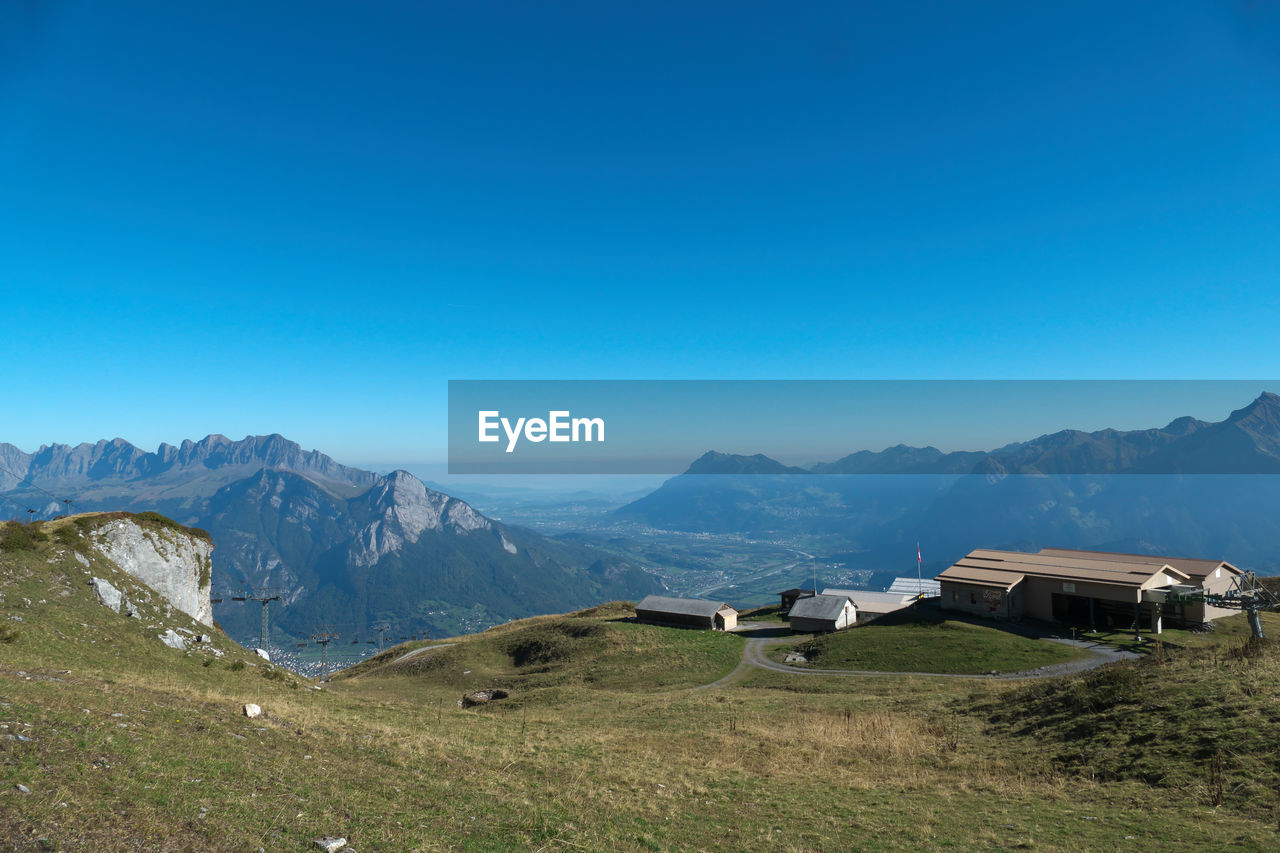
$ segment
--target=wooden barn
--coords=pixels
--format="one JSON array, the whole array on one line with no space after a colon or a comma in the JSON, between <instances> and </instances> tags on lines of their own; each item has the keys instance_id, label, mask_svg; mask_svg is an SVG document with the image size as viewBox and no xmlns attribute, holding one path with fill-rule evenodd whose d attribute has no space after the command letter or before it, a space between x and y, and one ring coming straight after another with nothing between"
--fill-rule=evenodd
<instances>
[{"instance_id":1,"label":"wooden barn","mask_svg":"<svg viewBox=\"0 0 1280 853\"><path fill-rule=\"evenodd\" d=\"M838 631L855 624L857 620L857 611L851 599L846 596L822 594L798 599L791 608L788 618L792 631L805 633Z\"/></svg>"},{"instance_id":2,"label":"wooden barn","mask_svg":"<svg viewBox=\"0 0 1280 853\"><path fill-rule=\"evenodd\" d=\"M653 624L716 630L733 630L737 624L738 611L725 603L694 599L649 595L636 606L636 621Z\"/></svg>"}]
</instances>

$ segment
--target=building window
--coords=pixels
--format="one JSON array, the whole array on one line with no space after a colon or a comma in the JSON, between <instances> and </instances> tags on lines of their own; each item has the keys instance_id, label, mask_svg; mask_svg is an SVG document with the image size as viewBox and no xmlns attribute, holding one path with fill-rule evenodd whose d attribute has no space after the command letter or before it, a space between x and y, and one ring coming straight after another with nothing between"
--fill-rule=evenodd
<instances>
[{"instance_id":1,"label":"building window","mask_svg":"<svg viewBox=\"0 0 1280 853\"><path fill-rule=\"evenodd\" d=\"M958 595L957 591L953 590L951 592L951 596L953 603L958 601Z\"/></svg>"},{"instance_id":2,"label":"building window","mask_svg":"<svg viewBox=\"0 0 1280 853\"><path fill-rule=\"evenodd\" d=\"M972 591L970 593L970 605L976 605L977 599L976 592Z\"/></svg>"}]
</instances>

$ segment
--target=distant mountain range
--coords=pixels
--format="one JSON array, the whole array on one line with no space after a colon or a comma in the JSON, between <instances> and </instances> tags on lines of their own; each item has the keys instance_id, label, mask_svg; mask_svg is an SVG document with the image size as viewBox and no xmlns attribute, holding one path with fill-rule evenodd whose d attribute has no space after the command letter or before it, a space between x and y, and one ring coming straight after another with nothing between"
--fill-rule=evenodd
<instances>
[{"instance_id":1,"label":"distant mountain range","mask_svg":"<svg viewBox=\"0 0 1280 853\"><path fill-rule=\"evenodd\" d=\"M806 469L790 467L768 457L707 453L652 493L617 510L618 516L672 530L830 536L847 543L851 559L869 564L891 559L901 564L901 553L918 539L932 543L931 554L949 561L975 547L1104 547L1117 550L1168 551L1280 569L1280 476L1280 461L1280 396L1267 392L1220 423L1211 423L1184 416L1159 429L1089 432L1065 430L989 451L945 453L933 447L894 446L879 452L862 451Z\"/></svg>"},{"instance_id":2,"label":"distant mountain range","mask_svg":"<svg viewBox=\"0 0 1280 853\"><path fill-rule=\"evenodd\" d=\"M466 503L430 488L403 470L385 476L345 466L278 435L233 440L215 435L146 453L123 439L71 446L54 444L30 453L0 443L0 518L26 518L30 507L46 518L66 510L58 498L71 497L73 510L155 510L188 525L205 528L214 538L214 591L229 600L215 606L215 617L232 635L247 642L256 637L258 611L228 599L245 586L282 589L286 606L277 610L277 624L296 637L327 624L356 633L377 622L390 622L399 633L427 631L440 635L479 629L504 620L658 592L662 585L635 565L578 543L560 541L488 519Z\"/></svg>"}]
</instances>

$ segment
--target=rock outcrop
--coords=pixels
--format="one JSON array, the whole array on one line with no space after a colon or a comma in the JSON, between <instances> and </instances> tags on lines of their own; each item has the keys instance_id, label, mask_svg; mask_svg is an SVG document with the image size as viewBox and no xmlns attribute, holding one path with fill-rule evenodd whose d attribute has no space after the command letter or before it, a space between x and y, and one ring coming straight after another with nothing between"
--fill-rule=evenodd
<instances>
[{"instance_id":1,"label":"rock outcrop","mask_svg":"<svg viewBox=\"0 0 1280 853\"><path fill-rule=\"evenodd\" d=\"M388 554L399 550L407 543L416 543L426 531L450 530L460 534L492 529L491 522L465 502L428 488L419 480L406 472L398 470L387 476L382 483L367 495L374 520L361 529L348 548L348 559L355 566L371 566ZM516 547L503 538L503 544L508 553L516 554Z\"/></svg>"},{"instance_id":2,"label":"rock outcrop","mask_svg":"<svg viewBox=\"0 0 1280 853\"><path fill-rule=\"evenodd\" d=\"M90 529L92 547L116 564L120 568L159 594L172 606L204 624L212 624L213 618L210 598L212 541L196 532L146 523L130 517L108 518L101 526Z\"/></svg>"}]
</instances>

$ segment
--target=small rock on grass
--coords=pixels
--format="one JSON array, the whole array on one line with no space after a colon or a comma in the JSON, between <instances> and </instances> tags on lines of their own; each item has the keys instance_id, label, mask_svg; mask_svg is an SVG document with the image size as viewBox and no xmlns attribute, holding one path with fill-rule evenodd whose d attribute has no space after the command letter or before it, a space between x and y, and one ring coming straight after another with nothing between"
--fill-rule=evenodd
<instances>
[{"instance_id":1,"label":"small rock on grass","mask_svg":"<svg viewBox=\"0 0 1280 853\"><path fill-rule=\"evenodd\" d=\"M326 853L336 853L347 845L347 841L345 837L322 837L324 838L314 839L314 844L322 850L326 851Z\"/></svg>"},{"instance_id":2,"label":"small rock on grass","mask_svg":"<svg viewBox=\"0 0 1280 853\"><path fill-rule=\"evenodd\" d=\"M248 718L256 718L262 716L262 710L259 705L252 703L247 703L243 705L242 712Z\"/></svg>"},{"instance_id":3,"label":"small rock on grass","mask_svg":"<svg viewBox=\"0 0 1280 853\"><path fill-rule=\"evenodd\" d=\"M473 691L464 695L457 704L464 708L468 708L495 700L505 699L509 696L508 692L502 689L495 688Z\"/></svg>"},{"instance_id":4,"label":"small rock on grass","mask_svg":"<svg viewBox=\"0 0 1280 853\"><path fill-rule=\"evenodd\" d=\"M22 784L17 784L16 789L21 793L26 794L30 794L30 789L26 786Z\"/></svg>"}]
</instances>

